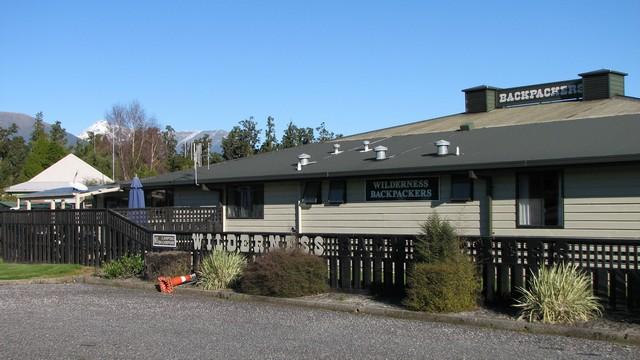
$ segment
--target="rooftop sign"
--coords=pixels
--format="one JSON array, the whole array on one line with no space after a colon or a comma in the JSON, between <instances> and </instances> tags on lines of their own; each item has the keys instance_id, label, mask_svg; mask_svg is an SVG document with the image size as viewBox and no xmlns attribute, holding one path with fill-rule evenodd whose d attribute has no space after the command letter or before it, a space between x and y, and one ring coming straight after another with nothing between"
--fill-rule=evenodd
<instances>
[{"instance_id":1,"label":"rooftop sign","mask_svg":"<svg viewBox=\"0 0 640 360\"><path fill-rule=\"evenodd\" d=\"M563 100L575 100L581 98L583 93L583 86L582 79L572 80L557 82L533 85L510 88L496 90L496 108L500 108L508 106L535 103Z\"/></svg>"}]
</instances>

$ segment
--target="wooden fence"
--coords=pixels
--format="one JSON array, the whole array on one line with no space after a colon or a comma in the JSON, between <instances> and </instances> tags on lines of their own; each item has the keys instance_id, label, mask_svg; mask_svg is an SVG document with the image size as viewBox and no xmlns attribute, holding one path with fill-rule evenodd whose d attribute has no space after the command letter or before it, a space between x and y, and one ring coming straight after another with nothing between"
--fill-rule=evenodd
<instances>
[{"instance_id":1,"label":"wooden fence","mask_svg":"<svg viewBox=\"0 0 640 360\"><path fill-rule=\"evenodd\" d=\"M327 280L333 288L343 291L355 291L372 290L401 295L404 291L408 272L413 263L416 237L412 235L314 234L268 233L223 233L212 231L201 231L197 224L189 231L170 231L146 227L132 220L129 212L123 214L110 210L97 209L93 210L41 210L0 212L0 254L7 262L74 263L99 266L103 262L128 254L152 251L151 240L153 233L169 233L177 236L177 249L192 252L194 268L198 267L203 256L215 249L245 253L249 258L279 247L300 247L313 254L324 257L327 263ZM545 238L465 238L466 251L476 263L481 274L484 299L488 301L509 301L517 295L517 288L525 285L532 272L541 266L564 262L578 265L591 275L594 293L602 298L609 309L640 310L640 240ZM168 227L172 229L187 229L186 225Z\"/></svg>"}]
</instances>

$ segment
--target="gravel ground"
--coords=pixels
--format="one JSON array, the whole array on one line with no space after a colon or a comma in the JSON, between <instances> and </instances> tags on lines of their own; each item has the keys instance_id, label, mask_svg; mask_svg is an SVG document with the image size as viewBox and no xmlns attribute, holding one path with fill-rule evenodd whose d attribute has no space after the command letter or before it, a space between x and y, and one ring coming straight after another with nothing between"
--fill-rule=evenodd
<instances>
[{"instance_id":1,"label":"gravel ground","mask_svg":"<svg viewBox=\"0 0 640 360\"><path fill-rule=\"evenodd\" d=\"M3 334L0 340L0 358L5 359L138 359L297 358L368 358L501 359L524 358L528 359L585 358L640 359L640 348L596 341L498 331L437 323L395 319L274 305L225 301L190 295L164 295L148 291L122 289L81 284L40 284L36 285L0 285L0 322Z\"/></svg>"}]
</instances>

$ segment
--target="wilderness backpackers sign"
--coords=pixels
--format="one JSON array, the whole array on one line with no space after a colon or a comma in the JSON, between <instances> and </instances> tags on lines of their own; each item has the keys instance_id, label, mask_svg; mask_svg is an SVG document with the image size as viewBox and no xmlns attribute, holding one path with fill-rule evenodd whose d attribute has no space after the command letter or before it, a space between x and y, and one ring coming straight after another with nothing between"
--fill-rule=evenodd
<instances>
[{"instance_id":1,"label":"wilderness backpackers sign","mask_svg":"<svg viewBox=\"0 0 640 360\"><path fill-rule=\"evenodd\" d=\"M276 235L244 234L211 234L193 233L192 238L195 251L222 251L248 253L253 253L257 254L267 252L274 249L297 248L319 256L323 255L325 250L324 239L319 236L314 236Z\"/></svg>"},{"instance_id":2,"label":"wilderness backpackers sign","mask_svg":"<svg viewBox=\"0 0 640 360\"><path fill-rule=\"evenodd\" d=\"M581 98L583 93L583 84L581 79L525 86L512 88L500 89L496 91L496 107L499 108L507 106L562 100L575 99Z\"/></svg>"},{"instance_id":3,"label":"wilderness backpackers sign","mask_svg":"<svg viewBox=\"0 0 640 360\"><path fill-rule=\"evenodd\" d=\"M366 180L366 201L397 200L439 200L439 177L424 177L422 178L384 179Z\"/></svg>"}]
</instances>

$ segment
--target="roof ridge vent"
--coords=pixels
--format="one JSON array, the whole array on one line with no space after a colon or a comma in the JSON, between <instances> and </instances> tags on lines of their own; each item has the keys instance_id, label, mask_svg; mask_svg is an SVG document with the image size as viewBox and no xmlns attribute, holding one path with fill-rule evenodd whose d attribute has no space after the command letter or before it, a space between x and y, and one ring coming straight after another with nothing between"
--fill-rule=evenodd
<instances>
[{"instance_id":1,"label":"roof ridge vent","mask_svg":"<svg viewBox=\"0 0 640 360\"><path fill-rule=\"evenodd\" d=\"M343 152L343 151L340 150L341 145L338 143L334 143L333 146L333 154L336 155L337 155Z\"/></svg>"},{"instance_id":2,"label":"roof ridge vent","mask_svg":"<svg viewBox=\"0 0 640 360\"><path fill-rule=\"evenodd\" d=\"M376 160L386 160L387 158L386 153L388 149L387 147L381 145L376 147L375 147L374 151L376 152Z\"/></svg>"},{"instance_id":3,"label":"roof ridge vent","mask_svg":"<svg viewBox=\"0 0 640 360\"><path fill-rule=\"evenodd\" d=\"M434 143L437 148L437 155L440 156L444 156L448 155L448 148L450 144L450 142L442 139L440 140L439 140Z\"/></svg>"},{"instance_id":4,"label":"roof ridge vent","mask_svg":"<svg viewBox=\"0 0 640 360\"><path fill-rule=\"evenodd\" d=\"M303 153L298 156L298 163L302 166L308 165L310 162L311 156L305 153Z\"/></svg>"}]
</instances>

